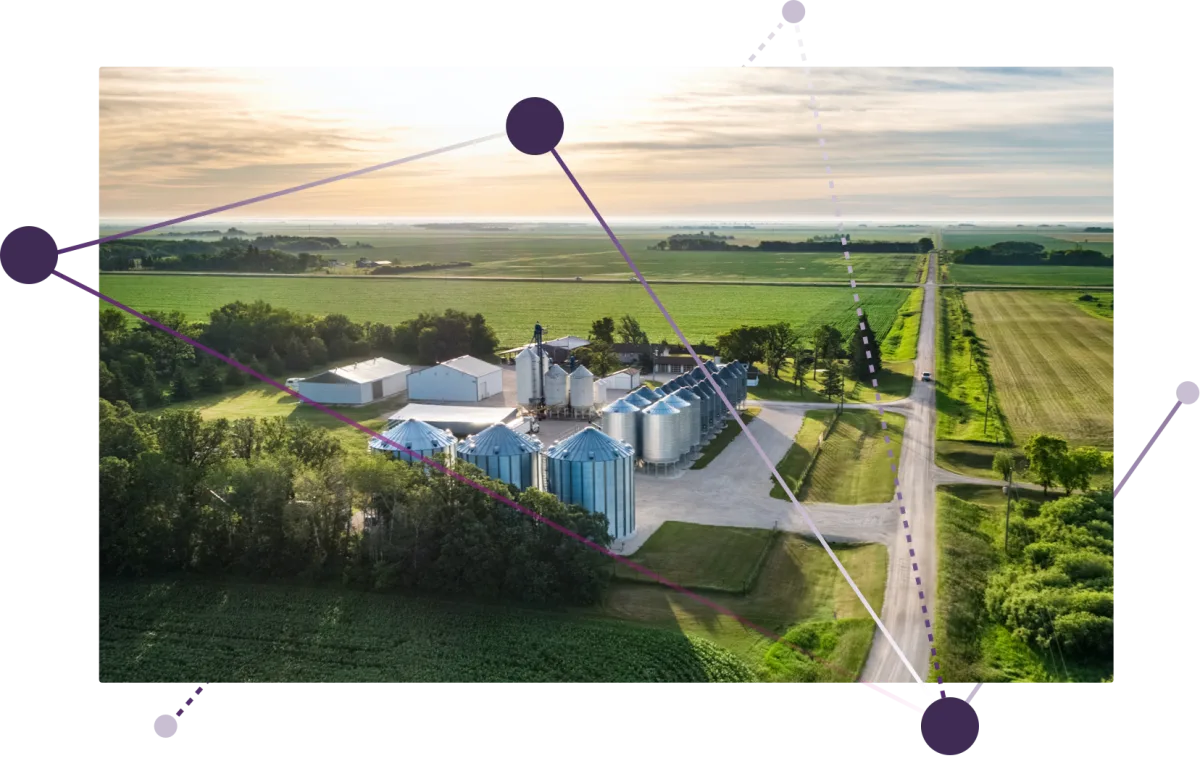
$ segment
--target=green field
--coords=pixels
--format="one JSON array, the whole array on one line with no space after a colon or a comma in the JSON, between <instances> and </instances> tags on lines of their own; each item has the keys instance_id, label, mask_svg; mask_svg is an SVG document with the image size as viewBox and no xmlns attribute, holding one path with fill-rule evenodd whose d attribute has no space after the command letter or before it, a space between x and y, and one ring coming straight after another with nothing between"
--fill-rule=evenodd
<instances>
[{"instance_id":1,"label":"green field","mask_svg":"<svg viewBox=\"0 0 1200 774\"><path fill-rule=\"evenodd\" d=\"M935 630L942 632L938 649L942 678L950 682L1034 682L1099 681L1111 674L1111 664L1105 669L1064 660L1060 651L1034 648L1020 640L1002 625L991 620L985 611L984 600L989 576L1004 567L1004 495L999 487L955 486L939 488L937 496L937 521L940 558ZM1013 519L1012 533L1028 540L1020 519ZM1020 496L1039 503L1045 501L1040 492L1021 492Z\"/></svg>"},{"instance_id":2,"label":"green field","mask_svg":"<svg viewBox=\"0 0 1200 774\"><path fill-rule=\"evenodd\" d=\"M737 422L729 421L723 429L704 447L700 456L693 464L691 470L705 469L741 432L741 427ZM761 408L751 407L740 412L741 420L748 425L761 412ZM655 386L652 382L644 381L643 383Z\"/></svg>"},{"instance_id":3,"label":"green field","mask_svg":"<svg viewBox=\"0 0 1200 774\"><path fill-rule=\"evenodd\" d=\"M937 308L939 316L935 376L937 393L936 402L938 413L937 438L941 440L978 442L1008 446L1011 441L1010 433L998 411L995 394L988 398L988 387L982 365L973 357L963 330L972 330L962 311L961 296L957 291L943 289L939 294Z\"/></svg>"},{"instance_id":4,"label":"green field","mask_svg":"<svg viewBox=\"0 0 1200 774\"><path fill-rule=\"evenodd\" d=\"M1000 405L1018 445L1035 432L1056 434L1074 445L1094 445L1104 449L1113 449L1113 322L1084 312L1075 304L1059 295L1028 291L981 291L966 293L965 300L973 316L977 333L986 341Z\"/></svg>"},{"instance_id":5,"label":"green field","mask_svg":"<svg viewBox=\"0 0 1200 774\"><path fill-rule=\"evenodd\" d=\"M509 682L744 681L754 679L753 672L739 658L701 638L689 638L681 632L512 609L325 588L190 582L105 582L100 589L100 681L105 682Z\"/></svg>"},{"instance_id":6,"label":"green field","mask_svg":"<svg viewBox=\"0 0 1200 774\"><path fill-rule=\"evenodd\" d=\"M770 400L838 403L837 397L831 400L821 393L820 374L814 375L811 368L806 370L800 384L793 383L793 369L790 364L782 368L778 379L771 378L764 371L760 376L759 385L747 388L748 398L756 400ZM876 377L878 388L859 382L847 377L845 381L845 403L875 403L877 391L883 401L906 398L912 390L913 364L909 362L884 362Z\"/></svg>"},{"instance_id":7,"label":"green field","mask_svg":"<svg viewBox=\"0 0 1200 774\"><path fill-rule=\"evenodd\" d=\"M802 483L802 478L812 460L820 437L826 432L835 413L832 409L822 411L806 411L800 429L795 436L793 444L775 468L793 493L798 492ZM790 499L773 475L770 479L772 483L771 496L777 499Z\"/></svg>"},{"instance_id":8,"label":"green field","mask_svg":"<svg viewBox=\"0 0 1200 774\"><path fill-rule=\"evenodd\" d=\"M1045 286L1089 286L1112 287L1114 272L1112 267L1066 266L1016 266L948 264L950 281L964 285L981 284L995 284Z\"/></svg>"},{"instance_id":9,"label":"green field","mask_svg":"<svg viewBox=\"0 0 1200 774\"><path fill-rule=\"evenodd\" d=\"M751 586L775 533L764 529L704 526L685 522L667 521L660 526L630 558L639 564L689 589L738 593L743 593ZM617 564L617 577L626 580L655 582L624 564Z\"/></svg>"},{"instance_id":10,"label":"green field","mask_svg":"<svg viewBox=\"0 0 1200 774\"><path fill-rule=\"evenodd\" d=\"M891 329L887 332L880 343L880 357L885 361L909 361L916 358L921 320L921 314L925 288L916 288L910 294L891 325Z\"/></svg>"},{"instance_id":11,"label":"green field","mask_svg":"<svg viewBox=\"0 0 1200 774\"><path fill-rule=\"evenodd\" d=\"M874 411L852 410L843 412L826 440L809 477L800 491L800 499L811 502L854 504L889 502L894 494L890 464L899 460L905 423L904 415L886 412L882 419ZM832 420L832 416L823 416L821 420ZM887 456L890 450L895 457Z\"/></svg>"},{"instance_id":12,"label":"green field","mask_svg":"<svg viewBox=\"0 0 1200 774\"><path fill-rule=\"evenodd\" d=\"M709 598L758 625L783 635L802 627L826 627L836 623L838 630L813 651L837 665L835 670L789 652L760 633L685 596L653 584L616 582L608 593L602 609L610 616L706 638L741 657L762 680L800 680L847 681L855 678L864 666L875 628L867 612L819 544L796 534L784 533L775 541L752 589L746 595L708 594ZM887 553L885 545L833 545L834 551L875 610L882 604L887 568ZM725 528L712 528L711 535L720 542Z\"/></svg>"},{"instance_id":13,"label":"green field","mask_svg":"<svg viewBox=\"0 0 1200 774\"><path fill-rule=\"evenodd\" d=\"M462 281L426 279L359 279L274 277L178 276L102 274L101 291L141 311L179 310L192 319L207 320L210 312L229 302L262 300L294 312L322 315L342 313L354 320L393 324L411 319L421 312L438 312L450 307L483 314L498 334L504 347L528 343L535 322L540 321L550 336L587 336L592 321L604 316L634 315L653 341L677 339L643 288L636 284L594 284ZM826 322L848 330L856 318L856 305L845 288L696 285L660 285L654 289L690 341L715 343L717 336L739 325L762 325L786 320L806 331ZM909 292L902 288L873 288L862 305L877 329L887 331Z\"/></svg>"},{"instance_id":14,"label":"green field","mask_svg":"<svg viewBox=\"0 0 1200 774\"><path fill-rule=\"evenodd\" d=\"M975 246L986 247L1004 241L1017 241L1032 242L1044 245L1047 250L1069 250L1078 247L1095 250L1107 254L1113 254L1113 233L1087 233L1076 229L1036 228L998 228L943 229L940 233L941 249L960 250Z\"/></svg>"}]
</instances>

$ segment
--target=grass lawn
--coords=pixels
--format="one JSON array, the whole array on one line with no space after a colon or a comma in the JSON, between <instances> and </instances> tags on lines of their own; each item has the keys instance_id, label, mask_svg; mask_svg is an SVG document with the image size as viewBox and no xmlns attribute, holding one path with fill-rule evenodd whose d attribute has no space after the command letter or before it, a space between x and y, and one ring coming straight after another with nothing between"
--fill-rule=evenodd
<instances>
[{"instance_id":1,"label":"grass lawn","mask_svg":"<svg viewBox=\"0 0 1200 774\"><path fill-rule=\"evenodd\" d=\"M819 438L827 430L835 412L831 410L806 411L801 426L795 437L793 444L777 466L778 471L794 493L801 487L801 477L813 458ZM770 495L777 499L789 499L786 493L775 478L771 476L772 487Z\"/></svg>"},{"instance_id":2,"label":"grass lawn","mask_svg":"<svg viewBox=\"0 0 1200 774\"><path fill-rule=\"evenodd\" d=\"M742 593L752 584L764 553L772 543L773 534L770 530L762 529L705 526L683 522L667 521L661 525L631 559L678 584L690 589ZM655 582L622 564L617 564L616 576L625 580Z\"/></svg>"},{"instance_id":3,"label":"grass lawn","mask_svg":"<svg viewBox=\"0 0 1200 774\"><path fill-rule=\"evenodd\" d=\"M1008 446L1011 442L1011 435L999 409L997 396L992 394L989 406L987 382L978 364L973 361L964 331L970 324L966 321L960 305L961 295L956 291L944 288L939 294L938 302L939 324L937 329L936 376L936 405L938 413L937 438L941 440L975 441Z\"/></svg>"},{"instance_id":4,"label":"grass lawn","mask_svg":"<svg viewBox=\"0 0 1200 774\"><path fill-rule=\"evenodd\" d=\"M726 425L710 443L702 449L701 455L692 465L691 470L703 469L708 466L741 431L741 427L735 422L729 421ZM757 407L751 407L740 412L741 420L748 425L762 410Z\"/></svg>"},{"instance_id":5,"label":"grass lawn","mask_svg":"<svg viewBox=\"0 0 1200 774\"><path fill-rule=\"evenodd\" d=\"M921 319L921 313L924 296L924 288L915 288L901 308L890 330L880 343L880 357L885 361L910 361L916 358Z\"/></svg>"},{"instance_id":6,"label":"grass lawn","mask_svg":"<svg viewBox=\"0 0 1200 774\"><path fill-rule=\"evenodd\" d=\"M104 581L100 590L99 678L103 682L674 682L745 681L756 679L753 670L736 655L685 633L580 615L390 593L369 593L332 586L191 581Z\"/></svg>"},{"instance_id":7,"label":"grass lawn","mask_svg":"<svg viewBox=\"0 0 1200 774\"><path fill-rule=\"evenodd\" d=\"M837 403L837 399L831 400L821 393L819 374L815 377L810 369L806 371L803 380L803 388L793 382L793 371L790 364L781 369L779 379L768 376L763 367L758 386L747 388L748 399L761 400ZM875 403L875 392L879 393L882 400L897 400L908 396L912 389L913 365L911 361L901 362L885 362L877 376L878 388L859 383L850 378L846 379L846 403Z\"/></svg>"},{"instance_id":8,"label":"grass lawn","mask_svg":"<svg viewBox=\"0 0 1200 774\"><path fill-rule=\"evenodd\" d=\"M964 298L974 319L976 332L986 343L1001 407L1018 446L1033 433L1042 432L1062 436L1072 445L1091 445L1112 450L1114 425L1113 378L1113 321L1087 313L1060 295L1028 291L968 291Z\"/></svg>"},{"instance_id":9,"label":"grass lawn","mask_svg":"<svg viewBox=\"0 0 1200 774\"><path fill-rule=\"evenodd\" d=\"M755 585L747 595L717 594L705 595L755 623L783 635L804 624L836 624L840 638L825 638L824 644L814 650L822 657L828 656L844 672L813 663L801 656L782 658L778 645L756 631L664 587L641 583L614 582L602 606L608 616L677 630L689 635L704 637L740 656L762 680L794 679L844 681L855 679L864 665L875 626L870 617L819 544L796 534L782 533L772 547ZM870 545L833 545L834 551L875 610L882 604L887 568L886 546ZM809 662L809 669L798 669L796 662ZM767 659L774 649L776 658Z\"/></svg>"},{"instance_id":10,"label":"grass lawn","mask_svg":"<svg viewBox=\"0 0 1200 774\"><path fill-rule=\"evenodd\" d=\"M949 264L949 276L952 281L963 285L989 284L1043 286L1090 286L1113 287L1114 267L1062 266L1021 266Z\"/></svg>"},{"instance_id":11,"label":"grass lawn","mask_svg":"<svg viewBox=\"0 0 1200 774\"><path fill-rule=\"evenodd\" d=\"M806 501L845 504L877 503L890 501L894 494L893 477L889 466L900 458L905 418L901 415L886 411L882 420L876 412L867 410L844 411L826 440L809 477L800 490L800 499ZM832 419L832 411L825 413Z\"/></svg>"},{"instance_id":12,"label":"grass lawn","mask_svg":"<svg viewBox=\"0 0 1200 774\"><path fill-rule=\"evenodd\" d=\"M1029 646L987 615L983 603L989 576L1003 568L1004 494L998 487L954 486L939 488L937 496L937 518L939 553L938 604L934 629L942 632L938 652L943 679L953 682L1033 682L1098 681L1111 674L1111 670L1063 660L1060 653ZM1020 492L1020 496L1043 502L1041 493Z\"/></svg>"}]
</instances>

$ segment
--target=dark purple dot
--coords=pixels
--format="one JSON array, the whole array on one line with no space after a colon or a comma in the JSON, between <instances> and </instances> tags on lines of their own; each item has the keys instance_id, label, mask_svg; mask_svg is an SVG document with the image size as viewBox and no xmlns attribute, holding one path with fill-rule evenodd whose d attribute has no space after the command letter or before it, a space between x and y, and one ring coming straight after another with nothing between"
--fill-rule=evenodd
<instances>
[{"instance_id":1,"label":"dark purple dot","mask_svg":"<svg viewBox=\"0 0 1200 774\"><path fill-rule=\"evenodd\" d=\"M1175 397L1186 406L1195 406L1196 403L1200 403L1200 383L1193 379L1180 379L1180 383L1175 385Z\"/></svg>"},{"instance_id":2,"label":"dark purple dot","mask_svg":"<svg viewBox=\"0 0 1200 774\"><path fill-rule=\"evenodd\" d=\"M979 727L978 717L971 705L960 699L951 697L945 698L936 701L927 708L922 717L921 726L922 735L931 749L943 755L957 755L969 749L977 738Z\"/></svg>"},{"instance_id":3,"label":"dark purple dot","mask_svg":"<svg viewBox=\"0 0 1200 774\"><path fill-rule=\"evenodd\" d=\"M163 739L174 739L179 733L179 719L172 715L156 715L154 721L154 736Z\"/></svg>"},{"instance_id":4,"label":"dark purple dot","mask_svg":"<svg viewBox=\"0 0 1200 774\"><path fill-rule=\"evenodd\" d=\"M511 143L521 152L531 155L541 155L553 150L562 138L564 131L564 119L558 108L551 101L538 97L531 97L518 102L509 112L506 123L506 131Z\"/></svg>"},{"instance_id":5,"label":"dark purple dot","mask_svg":"<svg viewBox=\"0 0 1200 774\"><path fill-rule=\"evenodd\" d=\"M784 4L782 12L784 19L789 23L798 23L805 17L805 8L803 4L797 0L789 0Z\"/></svg>"},{"instance_id":6,"label":"dark purple dot","mask_svg":"<svg viewBox=\"0 0 1200 774\"><path fill-rule=\"evenodd\" d=\"M56 267L58 254L56 243L48 233L37 227L28 226L18 228L11 232L0 245L0 264L8 275L16 281L25 284L35 284L48 278Z\"/></svg>"}]
</instances>

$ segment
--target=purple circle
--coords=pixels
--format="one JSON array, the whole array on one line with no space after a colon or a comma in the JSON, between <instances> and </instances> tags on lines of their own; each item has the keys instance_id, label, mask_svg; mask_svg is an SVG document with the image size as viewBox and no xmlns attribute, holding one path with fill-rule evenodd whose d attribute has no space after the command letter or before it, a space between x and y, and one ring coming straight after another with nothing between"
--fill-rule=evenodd
<instances>
[{"instance_id":1,"label":"purple circle","mask_svg":"<svg viewBox=\"0 0 1200 774\"><path fill-rule=\"evenodd\" d=\"M58 254L56 243L48 233L37 227L28 226L18 228L11 232L0 245L0 264L8 275L16 281L25 284L35 284L48 278L56 267Z\"/></svg>"},{"instance_id":2,"label":"purple circle","mask_svg":"<svg viewBox=\"0 0 1200 774\"><path fill-rule=\"evenodd\" d=\"M564 135L564 119L558 108L551 101L538 97L532 97L519 101L509 112L506 123L506 131L511 143L520 151L529 155L541 155L553 150Z\"/></svg>"},{"instance_id":3,"label":"purple circle","mask_svg":"<svg viewBox=\"0 0 1200 774\"><path fill-rule=\"evenodd\" d=\"M929 747L942 755L957 755L969 749L977 738L979 727L978 717L968 702L952 697L945 697L937 700L926 709L921 720L921 732Z\"/></svg>"},{"instance_id":4,"label":"purple circle","mask_svg":"<svg viewBox=\"0 0 1200 774\"><path fill-rule=\"evenodd\" d=\"M789 23L798 23L805 17L805 8L803 4L797 0L789 0L784 4L782 12L784 19Z\"/></svg>"},{"instance_id":5,"label":"purple circle","mask_svg":"<svg viewBox=\"0 0 1200 774\"><path fill-rule=\"evenodd\" d=\"M154 729L157 735L163 738L171 737L176 732L178 725L175 717L168 714L164 714L155 719L154 725Z\"/></svg>"},{"instance_id":6,"label":"purple circle","mask_svg":"<svg viewBox=\"0 0 1200 774\"><path fill-rule=\"evenodd\" d=\"M1194 382L1186 381L1180 384L1177 388L1177 399L1185 404L1191 404L1196 402L1200 397L1200 388Z\"/></svg>"}]
</instances>

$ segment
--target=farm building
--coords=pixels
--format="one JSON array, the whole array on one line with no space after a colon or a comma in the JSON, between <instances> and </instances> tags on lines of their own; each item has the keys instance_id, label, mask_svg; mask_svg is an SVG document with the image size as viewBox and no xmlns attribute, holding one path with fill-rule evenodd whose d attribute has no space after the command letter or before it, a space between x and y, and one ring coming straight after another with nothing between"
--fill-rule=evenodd
<instances>
[{"instance_id":1,"label":"farm building","mask_svg":"<svg viewBox=\"0 0 1200 774\"><path fill-rule=\"evenodd\" d=\"M478 433L496 424L510 424L517 416L517 409L508 407L491 407L410 403L388 418L388 428L392 427L408 419L415 419L438 429L449 431L459 438Z\"/></svg>"},{"instance_id":2,"label":"farm building","mask_svg":"<svg viewBox=\"0 0 1200 774\"><path fill-rule=\"evenodd\" d=\"M463 402L474 402L504 393L501 368L468 355L464 355L410 374L408 380L409 399L416 400Z\"/></svg>"},{"instance_id":3,"label":"farm building","mask_svg":"<svg viewBox=\"0 0 1200 774\"><path fill-rule=\"evenodd\" d=\"M350 365L331 369L321 374L297 381L295 390L305 398L326 404L361 405L403 393L407 390L407 380L412 369L408 366L396 363L384 358L376 358Z\"/></svg>"},{"instance_id":4,"label":"farm building","mask_svg":"<svg viewBox=\"0 0 1200 774\"><path fill-rule=\"evenodd\" d=\"M609 390L618 390L624 392L628 392L637 388L641 383L641 371L637 368L627 368L608 375L598 380L597 383Z\"/></svg>"}]
</instances>

